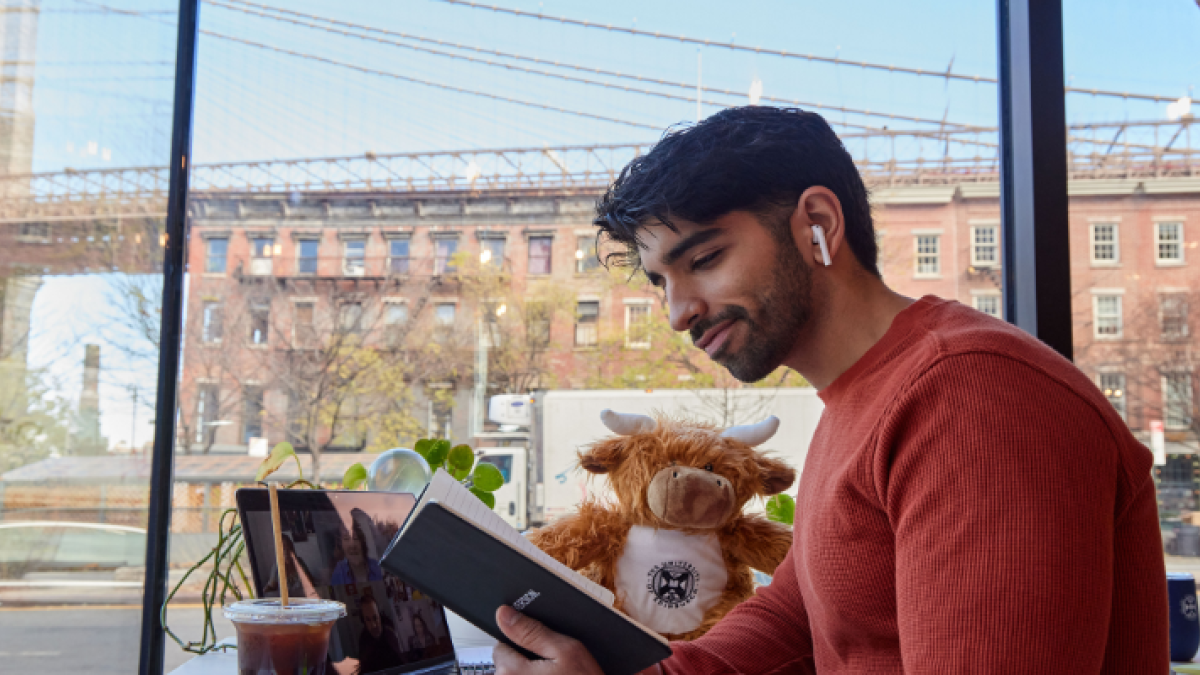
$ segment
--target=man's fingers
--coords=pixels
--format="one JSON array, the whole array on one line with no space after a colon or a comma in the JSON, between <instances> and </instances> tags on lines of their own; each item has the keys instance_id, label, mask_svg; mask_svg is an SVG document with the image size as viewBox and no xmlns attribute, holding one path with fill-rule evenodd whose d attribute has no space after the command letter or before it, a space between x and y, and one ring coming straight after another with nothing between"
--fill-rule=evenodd
<instances>
[{"instance_id":1,"label":"man's fingers","mask_svg":"<svg viewBox=\"0 0 1200 675\"><path fill-rule=\"evenodd\" d=\"M496 620L502 632L516 644L544 658L555 659L560 655L561 650L566 644L575 642L574 640L550 630L539 622L505 605L497 610Z\"/></svg>"},{"instance_id":2,"label":"man's fingers","mask_svg":"<svg viewBox=\"0 0 1200 675\"><path fill-rule=\"evenodd\" d=\"M502 643L495 646L493 650L493 661L497 675L520 675L527 672L530 662L512 648Z\"/></svg>"}]
</instances>

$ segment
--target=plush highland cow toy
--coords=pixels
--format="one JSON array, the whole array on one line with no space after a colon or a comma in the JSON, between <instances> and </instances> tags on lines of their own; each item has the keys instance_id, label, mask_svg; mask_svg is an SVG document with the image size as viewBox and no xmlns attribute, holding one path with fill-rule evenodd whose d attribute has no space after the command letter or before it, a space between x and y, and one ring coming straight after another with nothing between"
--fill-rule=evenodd
<instances>
[{"instance_id":1,"label":"plush highland cow toy","mask_svg":"<svg viewBox=\"0 0 1200 675\"><path fill-rule=\"evenodd\" d=\"M669 639L690 640L701 636L736 605L753 595L751 568L772 574L788 552L792 540L790 528L757 515L744 515L741 510L752 497L774 495L793 485L794 469L753 449L774 435L780 422L774 416L755 425L732 427L722 432L713 426L658 416L621 414L605 410L601 419L617 435L595 443L580 454L580 467L594 474L606 474L617 499L616 505L588 499L576 512L530 534L531 540L548 554L611 590L617 596L616 607Z\"/></svg>"}]
</instances>

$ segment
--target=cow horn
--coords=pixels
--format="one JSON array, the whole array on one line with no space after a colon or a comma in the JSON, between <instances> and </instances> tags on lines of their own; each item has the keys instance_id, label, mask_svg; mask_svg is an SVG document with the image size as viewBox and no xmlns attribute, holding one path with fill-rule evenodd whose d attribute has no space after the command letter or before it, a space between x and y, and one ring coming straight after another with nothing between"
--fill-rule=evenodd
<instances>
[{"instance_id":1,"label":"cow horn","mask_svg":"<svg viewBox=\"0 0 1200 675\"><path fill-rule=\"evenodd\" d=\"M760 445L774 436L780 426L780 420L773 415L758 423L749 425L742 425L731 427L722 432L722 437L739 441L752 446Z\"/></svg>"},{"instance_id":2,"label":"cow horn","mask_svg":"<svg viewBox=\"0 0 1200 675\"><path fill-rule=\"evenodd\" d=\"M652 431L658 426L654 419L646 415L621 413L606 409L601 412L601 419L604 425L615 434L627 436Z\"/></svg>"}]
</instances>

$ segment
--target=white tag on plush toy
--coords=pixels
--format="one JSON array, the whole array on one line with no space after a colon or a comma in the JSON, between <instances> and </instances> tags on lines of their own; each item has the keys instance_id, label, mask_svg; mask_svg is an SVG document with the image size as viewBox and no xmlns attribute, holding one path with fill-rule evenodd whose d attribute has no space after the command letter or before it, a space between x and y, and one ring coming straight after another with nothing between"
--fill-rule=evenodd
<instances>
[{"instance_id":1,"label":"white tag on plush toy","mask_svg":"<svg viewBox=\"0 0 1200 675\"><path fill-rule=\"evenodd\" d=\"M616 592L624 601L624 609L636 620L651 629L663 634L682 634L693 630L701 624L706 611L718 602L727 582L727 573L718 538L715 534L691 535L672 530L657 530L647 527L635 526L630 529L622 556L616 565Z\"/></svg>"}]
</instances>

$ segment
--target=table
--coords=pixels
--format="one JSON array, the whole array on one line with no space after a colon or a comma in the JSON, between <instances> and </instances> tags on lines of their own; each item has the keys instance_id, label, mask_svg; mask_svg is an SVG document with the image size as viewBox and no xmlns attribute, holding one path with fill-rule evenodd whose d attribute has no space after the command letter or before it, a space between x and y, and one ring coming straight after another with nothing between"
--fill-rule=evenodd
<instances>
[{"instance_id":1,"label":"table","mask_svg":"<svg viewBox=\"0 0 1200 675\"><path fill-rule=\"evenodd\" d=\"M477 662L490 659L492 649L498 641L450 611L446 610L447 621L456 653L461 662ZM170 673L169 675L237 675L237 654L235 650L214 650L204 655L195 657ZM236 645L236 638L230 637L222 640L218 643L232 647Z\"/></svg>"}]
</instances>

